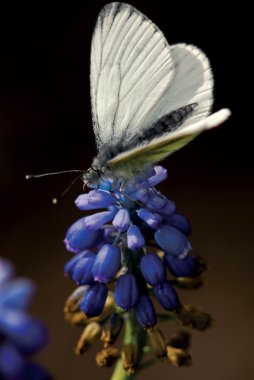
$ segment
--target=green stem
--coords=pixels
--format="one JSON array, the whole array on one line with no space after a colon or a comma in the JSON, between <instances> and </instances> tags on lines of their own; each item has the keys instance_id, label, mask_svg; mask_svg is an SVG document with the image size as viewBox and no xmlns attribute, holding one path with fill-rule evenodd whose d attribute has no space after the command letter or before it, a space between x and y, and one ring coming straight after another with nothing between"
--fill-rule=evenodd
<instances>
[{"instance_id":1,"label":"green stem","mask_svg":"<svg viewBox=\"0 0 254 380\"><path fill-rule=\"evenodd\" d=\"M138 366L139 368L143 353L143 347L145 346L147 338L147 334L143 328L139 324L136 319L135 315L133 311L131 311L127 320L125 324L125 332L123 341L125 345L126 344L131 343L137 345L138 349ZM122 366L122 362L121 357L117 362L114 371L112 375L111 380L131 380L135 378L135 374L129 376Z\"/></svg>"},{"instance_id":2,"label":"green stem","mask_svg":"<svg viewBox=\"0 0 254 380\"><path fill-rule=\"evenodd\" d=\"M129 376L125 370L124 370L122 366L122 361L120 357L117 362L113 373L111 379L112 380L127 380L134 379L134 374L133 376Z\"/></svg>"}]
</instances>

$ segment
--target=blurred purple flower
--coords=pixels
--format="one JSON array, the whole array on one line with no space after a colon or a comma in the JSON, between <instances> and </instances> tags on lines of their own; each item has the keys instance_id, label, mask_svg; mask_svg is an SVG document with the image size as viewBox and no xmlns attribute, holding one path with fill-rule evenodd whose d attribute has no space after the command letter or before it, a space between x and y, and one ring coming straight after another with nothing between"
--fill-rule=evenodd
<instances>
[{"instance_id":1,"label":"blurred purple flower","mask_svg":"<svg viewBox=\"0 0 254 380\"><path fill-rule=\"evenodd\" d=\"M29 307L35 292L35 286L30 280L23 278L14 279L14 270L11 264L6 260L0 258L0 379L18 379L22 380L31 379L38 379L45 380L51 378L47 372L37 364L33 364L29 361L31 356L43 348L47 344L48 338L48 334L46 329L42 322L28 314L27 310Z\"/></svg>"}]
</instances>

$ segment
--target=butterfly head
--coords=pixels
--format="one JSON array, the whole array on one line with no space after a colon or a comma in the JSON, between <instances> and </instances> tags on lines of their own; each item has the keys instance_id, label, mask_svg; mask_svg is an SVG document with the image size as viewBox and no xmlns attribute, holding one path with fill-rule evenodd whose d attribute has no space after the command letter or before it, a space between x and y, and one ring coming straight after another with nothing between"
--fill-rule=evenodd
<instances>
[{"instance_id":1,"label":"butterfly head","mask_svg":"<svg viewBox=\"0 0 254 380\"><path fill-rule=\"evenodd\" d=\"M83 173L82 178L85 186L88 185L92 187L97 186L99 182L102 175L103 175L103 171L99 169L92 166L88 169L88 170Z\"/></svg>"}]
</instances>

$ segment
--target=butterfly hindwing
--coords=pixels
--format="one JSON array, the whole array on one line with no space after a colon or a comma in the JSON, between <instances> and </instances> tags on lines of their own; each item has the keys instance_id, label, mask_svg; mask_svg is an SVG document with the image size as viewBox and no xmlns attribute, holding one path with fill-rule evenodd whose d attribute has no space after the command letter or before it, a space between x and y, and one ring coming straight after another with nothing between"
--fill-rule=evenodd
<instances>
[{"instance_id":1,"label":"butterfly hindwing","mask_svg":"<svg viewBox=\"0 0 254 380\"><path fill-rule=\"evenodd\" d=\"M108 162L108 167L114 171L118 171L122 174L127 171L141 168L145 165L155 163L160 161L169 155L180 149L191 141L203 131L216 127L225 121L231 114L228 109L221 109L221 110L200 121L197 122L185 128L173 132L164 137L155 138L151 143L141 145L116 156Z\"/></svg>"}]
</instances>

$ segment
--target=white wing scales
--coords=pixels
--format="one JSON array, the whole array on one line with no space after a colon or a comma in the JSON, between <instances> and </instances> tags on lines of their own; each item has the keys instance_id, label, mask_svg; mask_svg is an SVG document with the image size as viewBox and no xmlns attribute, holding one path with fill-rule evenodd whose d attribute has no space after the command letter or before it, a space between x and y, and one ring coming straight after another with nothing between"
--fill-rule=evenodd
<instances>
[{"instance_id":1,"label":"white wing scales","mask_svg":"<svg viewBox=\"0 0 254 380\"><path fill-rule=\"evenodd\" d=\"M100 75L100 79L98 83L97 92L97 99L105 98L103 102L99 101L97 103L97 118L98 124L103 126L104 133L111 135L112 133L112 127L114 124L114 118L116 114L119 103L120 79L120 68L118 64L108 66L110 65L105 65L101 70ZM106 97L103 95L111 93L111 96Z\"/></svg>"}]
</instances>

